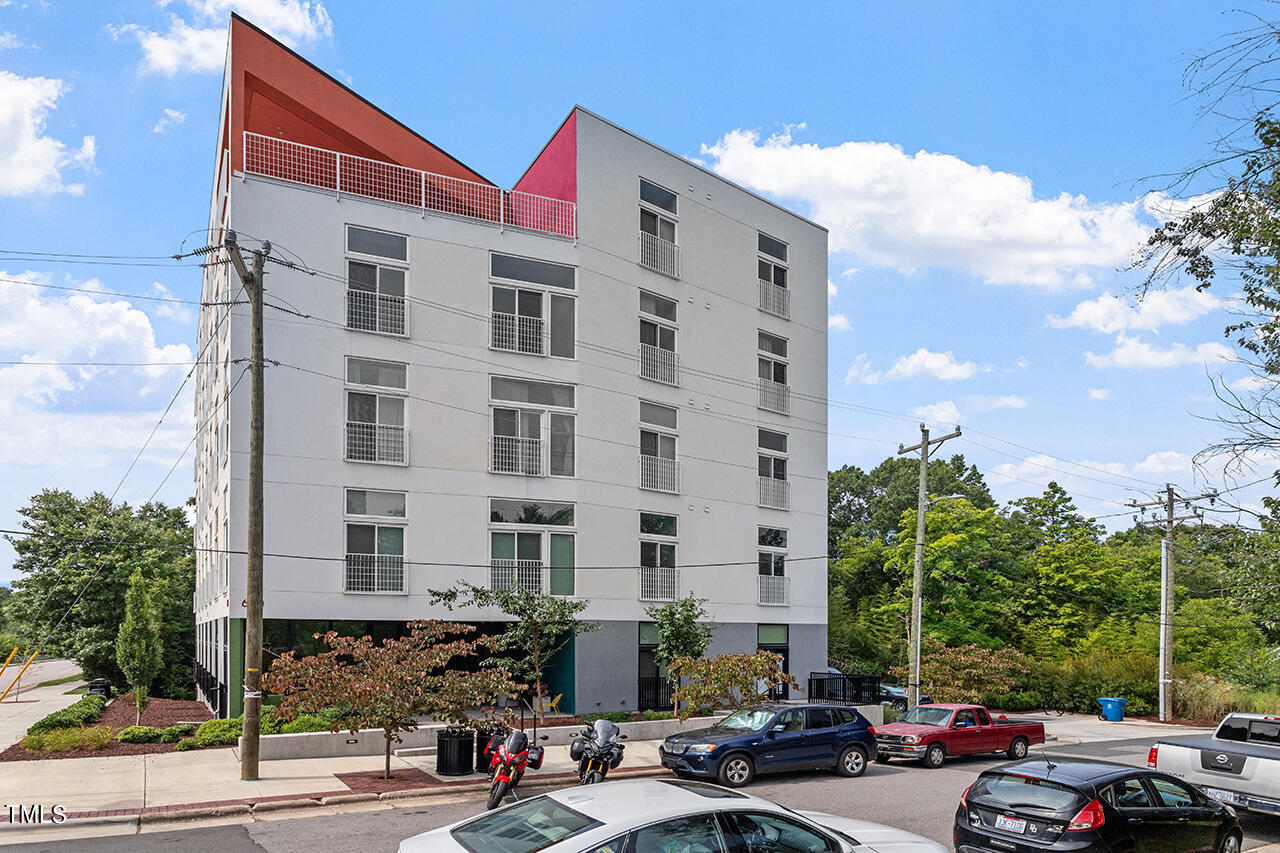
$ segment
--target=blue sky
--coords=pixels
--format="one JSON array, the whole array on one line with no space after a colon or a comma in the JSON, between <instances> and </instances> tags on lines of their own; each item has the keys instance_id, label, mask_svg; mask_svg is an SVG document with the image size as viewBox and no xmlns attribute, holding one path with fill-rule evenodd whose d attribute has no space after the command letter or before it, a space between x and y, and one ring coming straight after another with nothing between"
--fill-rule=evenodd
<instances>
[{"instance_id":1,"label":"blue sky","mask_svg":"<svg viewBox=\"0 0 1280 853\"><path fill-rule=\"evenodd\" d=\"M1160 185L1144 177L1179 169L1205 153L1216 127L1197 119L1181 80L1188 57L1240 23L1207 3L975 3L649 4L622 11L596 3L379 3L200 0L83 3L0 1L0 278L76 289L0 284L0 361L42 362L0 368L0 527L16 526L16 509L43 486L112 492L178 388L195 347L192 305L92 294L99 291L198 299L200 270L158 260L198 241L207 216L227 15L239 11L490 179L509 187L575 102L780 201L831 227L830 464L875 465L901 443L915 443L921 417L947 430L958 419L967 435L945 446L979 465L1003 501L1037 491L1052 477L1077 494L1088 513L1110 514L1169 479L1190 489L1229 484L1213 464L1196 480L1189 458L1218 435L1208 374L1239 382L1246 372L1222 360L1230 286L1199 297L1182 285L1137 307L1131 293L1139 278L1121 270L1154 223ZM189 384L118 492L129 501L145 500L177 463L158 496L179 503L191 493ZM148 266L40 261L32 252L124 255ZM93 368L74 362L146 362L149 367ZM0 547L0 584L9 579L11 551Z\"/></svg>"}]
</instances>

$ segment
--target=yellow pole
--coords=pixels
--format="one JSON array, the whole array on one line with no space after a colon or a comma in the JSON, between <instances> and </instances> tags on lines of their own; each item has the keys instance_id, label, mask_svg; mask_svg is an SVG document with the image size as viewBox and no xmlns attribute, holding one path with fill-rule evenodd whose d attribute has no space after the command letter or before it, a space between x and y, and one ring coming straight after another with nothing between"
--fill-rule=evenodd
<instances>
[{"instance_id":1,"label":"yellow pole","mask_svg":"<svg viewBox=\"0 0 1280 853\"><path fill-rule=\"evenodd\" d=\"M3 675L3 673L7 668L10 662L18 651L19 647L15 646L13 650L0 668L0 675Z\"/></svg>"},{"instance_id":2,"label":"yellow pole","mask_svg":"<svg viewBox=\"0 0 1280 853\"><path fill-rule=\"evenodd\" d=\"M0 701L1 703L4 699L17 683L30 665L38 653L33 651L32 655L28 659L26 663L15 679L0 697Z\"/></svg>"}]
</instances>

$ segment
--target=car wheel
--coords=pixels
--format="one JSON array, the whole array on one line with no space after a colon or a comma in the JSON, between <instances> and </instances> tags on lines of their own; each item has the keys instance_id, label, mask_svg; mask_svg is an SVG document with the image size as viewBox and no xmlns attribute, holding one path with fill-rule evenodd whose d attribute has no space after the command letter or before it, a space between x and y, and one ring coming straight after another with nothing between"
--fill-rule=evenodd
<instances>
[{"instance_id":1,"label":"car wheel","mask_svg":"<svg viewBox=\"0 0 1280 853\"><path fill-rule=\"evenodd\" d=\"M752 760L746 755L742 753L735 753L728 756L721 761L717 773L717 778L720 784L726 787L735 788L747 785L754 776L754 766Z\"/></svg>"},{"instance_id":2,"label":"car wheel","mask_svg":"<svg viewBox=\"0 0 1280 853\"><path fill-rule=\"evenodd\" d=\"M878 753L875 758L875 763L883 765L889 763L891 759L888 755L882 753Z\"/></svg>"},{"instance_id":3,"label":"car wheel","mask_svg":"<svg viewBox=\"0 0 1280 853\"><path fill-rule=\"evenodd\" d=\"M908 704L905 699L895 699L892 704L895 710L899 713L905 713L908 709Z\"/></svg>"},{"instance_id":4,"label":"car wheel","mask_svg":"<svg viewBox=\"0 0 1280 853\"><path fill-rule=\"evenodd\" d=\"M1026 757L1028 752L1029 743L1027 739L1023 737L1017 737L1011 743L1007 751L1007 757L1011 760L1020 760Z\"/></svg>"},{"instance_id":5,"label":"car wheel","mask_svg":"<svg viewBox=\"0 0 1280 853\"><path fill-rule=\"evenodd\" d=\"M1240 853L1241 849L1241 836L1237 831L1232 831L1225 835L1217 848L1217 853Z\"/></svg>"},{"instance_id":6,"label":"car wheel","mask_svg":"<svg viewBox=\"0 0 1280 853\"><path fill-rule=\"evenodd\" d=\"M867 764L865 751L861 747L854 745L849 745L841 752L836 767L836 771L839 775L852 778L860 776L865 772Z\"/></svg>"},{"instance_id":7,"label":"car wheel","mask_svg":"<svg viewBox=\"0 0 1280 853\"><path fill-rule=\"evenodd\" d=\"M924 767L934 769L941 767L945 762L946 756L945 749L941 743L934 743L929 746L925 754L921 760Z\"/></svg>"}]
</instances>

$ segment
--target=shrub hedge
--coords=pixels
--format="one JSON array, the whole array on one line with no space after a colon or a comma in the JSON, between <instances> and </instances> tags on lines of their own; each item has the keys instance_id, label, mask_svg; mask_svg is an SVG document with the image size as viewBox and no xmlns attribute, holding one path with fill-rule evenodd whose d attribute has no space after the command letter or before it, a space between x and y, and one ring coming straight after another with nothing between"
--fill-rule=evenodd
<instances>
[{"instance_id":1,"label":"shrub hedge","mask_svg":"<svg viewBox=\"0 0 1280 853\"><path fill-rule=\"evenodd\" d=\"M201 745L195 737L186 737L179 740L175 743L175 751L185 751L199 749Z\"/></svg>"},{"instance_id":2,"label":"shrub hedge","mask_svg":"<svg viewBox=\"0 0 1280 853\"><path fill-rule=\"evenodd\" d=\"M60 729L69 729L81 727L96 720L101 713L106 703L105 698L97 695L88 695L64 709L52 713L39 720L28 728L28 735Z\"/></svg>"},{"instance_id":3,"label":"shrub hedge","mask_svg":"<svg viewBox=\"0 0 1280 853\"><path fill-rule=\"evenodd\" d=\"M192 725L175 725L162 730L159 735L159 742L166 743L176 743L182 739L192 734L196 727Z\"/></svg>"},{"instance_id":4,"label":"shrub hedge","mask_svg":"<svg viewBox=\"0 0 1280 853\"><path fill-rule=\"evenodd\" d=\"M96 749L104 747L112 740L110 729L106 727L73 727L69 728L47 730L27 735L21 742L22 747L30 751L61 751L83 749Z\"/></svg>"},{"instance_id":5,"label":"shrub hedge","mask_svg":"<svg viewBox=\"0 0 1280 853\"><path fill-rule=\"evenodd\" d=\"M162 730L146 726L134 725L121 730L116 736L117 740L124 743L154 743L160 740Z\"/></svg>"},{"instance_id":6,"label":"shrub hedge","mask_svg":"<svg viewBox=\"0 0 1280 853\"><path fill-rule=\"evenodd\" d=\"M196 731L194 737L200 746L235 745L241 733L242 721L240 717L234 718L209 720L199 726Z\"/></svg>"}]
</instances>

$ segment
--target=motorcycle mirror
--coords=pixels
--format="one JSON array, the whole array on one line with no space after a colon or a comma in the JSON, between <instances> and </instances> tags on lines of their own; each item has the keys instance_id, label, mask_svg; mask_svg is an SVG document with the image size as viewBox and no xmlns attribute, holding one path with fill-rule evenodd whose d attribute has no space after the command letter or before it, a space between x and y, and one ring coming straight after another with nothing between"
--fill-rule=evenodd
<instances>
[{"instance_id":1,"label":"motorcycle mirror","mask_svg":"<svg viewBox=\"0 0 1280 853\"><path fill-rule=\"evenodd\" d=\"M549 740L549 736L547 735L540 735L538 739L542 741L544 741Z\"/></svg>"},{"instance_id":2,"label":"motorcycle mirror","mask_svg":"<svg viewBox=\"0 0 1280 853\"><path fill-rule=\"evenodd\" d=\"M629 737L625 734L620 734L618 737L619 740L625 740Z\"/></svg>"}]
</instances>

